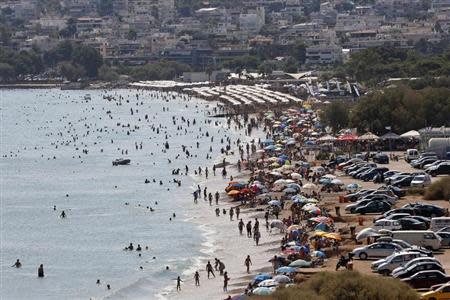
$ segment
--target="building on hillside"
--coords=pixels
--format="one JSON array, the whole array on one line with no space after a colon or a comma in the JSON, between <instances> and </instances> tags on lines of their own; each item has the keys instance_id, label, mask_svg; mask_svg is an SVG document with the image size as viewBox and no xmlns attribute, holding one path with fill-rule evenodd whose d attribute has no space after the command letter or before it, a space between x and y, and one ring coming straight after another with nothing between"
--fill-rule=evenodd
<instances>
[{"instance_id":1,"label":"building on hillside","mask_svg":"<svg viewBox=\"0 0 450 300\"><path fill-rule=\"evenodd\" d=\"M334 64L332 63L338 62L342 60L342 48L335 45L323 45L319 46L310 47L306 48L306 59L305 63L311 65Z\"/></svg>"}]
</instances>

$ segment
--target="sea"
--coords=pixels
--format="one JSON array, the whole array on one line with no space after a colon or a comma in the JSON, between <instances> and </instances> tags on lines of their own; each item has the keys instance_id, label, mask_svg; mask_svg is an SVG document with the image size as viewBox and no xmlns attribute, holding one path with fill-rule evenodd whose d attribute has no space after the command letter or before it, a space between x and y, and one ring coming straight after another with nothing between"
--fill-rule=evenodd
<instances>
[{"instance_id":1,"label":"sea","mask_svg":"<svg viewBox=\"0 0 450 300\"><path fill-rule=\"evenodd\" d=\"M191 272L212 246L208 240L208 231L190 221L198 214L199 204L194 204L192 192L204 178L204 166L211 167L229 138L234 141L243 135L227 129L225 119L208 117L217 104L178 94L153 91L121 90L63 91L56 89L0 90L1 116L1 174L0 299L162 299L175 283L177 276ZM130 165L113 166L112 161L119 158L131 159ZM142 246L142 252L123 250L131 243ZM38 278L37 270L40 264L44 265L45 278ZM171 174L177 168L183 174L189 165L189 176ZM200 165L203 169L203 176L196 176L194 172ZM23 263L21 268L12 267L17 258ZM190 155L188 159L182 149L183 145ZM181 180L181 187L173 180ZM63 210L67 217L60 217Z\"/></svg>"}]
</instances>

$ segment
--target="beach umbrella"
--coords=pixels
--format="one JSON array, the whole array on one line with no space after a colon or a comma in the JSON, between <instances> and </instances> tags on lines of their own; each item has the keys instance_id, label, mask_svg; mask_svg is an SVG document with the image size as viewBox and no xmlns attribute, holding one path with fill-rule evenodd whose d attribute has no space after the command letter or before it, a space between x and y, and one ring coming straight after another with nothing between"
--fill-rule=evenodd
<instances>
[{"instance_id":1,"label":"beach umbrella","mask_svg":"<svg viewBox=\"0 0 450 300\"><path fill-rule=\"evenodd\" d=\"M281 202L277 200L272 200L268 202L269 205L274 206L280 206L281 204Z\"/></svg>"},{"instance_id":2,"label":"beach umbrella","mask_svg":"<svg viewBox=\"0 0 450 300\"><path fill-rule=\"evenodd\" d=\"M286 185L287 183L285 179L279 179L275 181L274 184L275 185Z\"/></svg>"},{"instance_id":3,"label":"beach umbrella","mask_svg":"<svg viewBox=\"0 0 450 300\"><path fill-rule=\"evenodd\" d=\"M338 185L342 185L344 184L342 180L338 179L333 179L331 182L331 184Z\"/></svg>"},{"instance_id":4,"label":"beach umbrella","mask_svg":"<svg viewBox=\"0 0 450 300\"><path fill-rule=\"evenodd\" d=\"M331 183L332 179L328 178L323 178L323 177L319 179L319 184L327 185Z\"/></svg>"},{"instance_id":5,"label":"beach umbrella","mask_svg":"<svg viewBox=\"0 0 450 300\"><path fill-rule=\"evenodd\" d=\"M311 221L319 223L323 223L332 224L333 222L333 220L331 218L323 216L318 216L320 217L315 217L308 219Z\"/></svg>"},{"instance_id":6,"label":"beach umbrella","mask_svg":"<svg viewBox=\"0 0 450 300\"><path fill-rule=\"evenodd\" d=\"M274 140L272 139L267 139L263 141L263 144L269 145L274 143Z\"/></svg>"},{"instance_id":7,"label":"beach umbrella","mask_svg":"<svg viewBox=\"0 0 450 300\"><path fill-rule=\"evenodd\" d=\"M273 151L277 148L276 147L275 145L270 145L266 147L265 146L264 150Z\"/></svg>"},{"instance_id":8,"label":"beach umbrella","mask_svg":"<svg viewBox=\"0 0 450 300\"><path fill-rule=\"evenodd\" d=\"M375 229L368 227L370 228L365 228L360 231L356 236L356 240L359 241L363 240L369 237L381 236L380 235Z\"/></svg>"},{"instance_id":9,"label":"beach umbrella","mask_svg":"<svg viewBox=\"0 0 450 300\"><path fill-rule=\"evenodd\" d=\"M304 185L303 184L303 189L308 190L315 190L317 189L317 185L316 185L312 183L308 183Z\"/></svg>"},{"instance_id":10,"label":"beach umbrella","mask_svg":"<svg viewBox=\"0 0 450 300\"><path fill-rule=\"evenodd\" d=\"M326 258L326 254L324 252L320 251L316 250L318 251L314 251L312 252L313 256L321 258Z\"/></svg>"},{"instance_id":11,"label":"beach umbrella","mask_svg":"<svg viewBox=\"0 0 450 300\"><path fill-rule=\"evenodd\" d=\"M292 267L286 266L288 267L284 266L286 267L281 267L276 270L277 275L278 274L283 273L295 273L296 271L296 269Z\"/></svg>"},{"instance_id":12,"label":"beach umbrella","mask_svg":"<svg viewBox=\"0 0 450 300\"><path fill-rule=\"evenodd\" d=\"M311 267L311 262L300 259L299 259L297 260L296 260L289 264L289 267L294 267L292 268L302 267L306 268Z\"/></svg>"},{"instance_id":13,"label":"beach umbrella","mask_svg":"<svg viewBox=\"0 0 450 300\"><path fill-rule=\"evenodd\" d=\"M258 284L258 287L271 287L278 286L279 284L279 282L278 282L273 279L268 279L263 281Z\"/></svg>"},{"instance_id":14,"label":"beach umbrella","mask_svg":"<svg viewBox=\"0 0 450 300\"><path fill-rule=\"evenodd\" d=\"M276 290L266 287L258 287L252 290L252 294L260 296L265 296L270 295Z\"/></svg>"},{"instance_id":15,"label":"beach umbrella","mask_svg":"<svg viewBox=\"0 0 450 300\"><path fill-rule=\"evenodd\" d=\"M293 183L289 183L287 186L287 188L292 188L298 191L302 188L301 187L299 184Z\"/></svg>"},{"instance_id":16,"label":"beach umbrella","mask_svg":"<svg viewBox=\"0 0 450 300\"><path fill-rule=\"evenodd\" d=\"M236 196L240 194L240 191L238 190L233 190L229 192L228 191L227 195L232 196Z\"/></svg>"},{"instance_id":17,"label":"beach umbrella","mask_svg":"<svg viewBox=\"0 0 450 300\"><path fill-rule=\"evenodd\" d=\"M282 191L286 194L293 194L297 193L298 190L293 188L286 188Z\"/></svg>"},{"instance_id":18,"label":"beach umbrella","mask_svg":"<svg viewBox=\"0 0 450 300\"><path fill-rule=\"evenodd\" d=\"M270 225L271 228L277 228L281 230L283 230L285 226L283 222L280 220L273 220Z\"/></svg>"},{"instance_id":19,"label":"beach umbrella","mask_svg":"<svg viewBox=\"0 0 450 300\"><path fill-rule=\"evenodd\" d=\"M317 231L329 231L329 226L327 224L323 223L319 223L319 224L315 226L314 230Z\"/></svg>"},{"instance_id":20,"label":"beach umbrella","mask_svg":"<svg viewBox=\"0 0 450 300\"><path fill-rule=\"evenodd\" d=\"M244 300L249 298L250 297L244 294L239 294L241 295L236 295L231 298L231 300Z\"/></svg>"},{"instance_id":21,"label":"beach umbrella","mask_svg":"<svg viewBox=\"0 0 450 300\"><path fill-rule=\"evenodd\" d=\"M261 273L257 275L253 278L253 282L256 284L265 280L270 279L273 277L270 274L266 273Z\"/></svg>"},{"instance_id":22,"label":"beach umbrella","mask_svg":"<svg viewBox=\"0 0 450 300\"><path fill-rule=\"evenodd\" d=\"M286 284L287 283L291 283L292 281L288 276L284 275L277 275L272 279L280 283Z\"/></svg>"},{"instance_id":23,"label":"beach umbrella","mask_svg":"<svg viewBox=\"0 0 450 300\"><path fill-rule=\"evenodd\" d=\"M350 191L354 191L359 189L362 187L359 184L355 183L350 183L352 184L348 184L346 187L346 189Z\"/></svg>"},{"instance_id":24,"label":"beach umbrella","mask_svg":"<svg viewBox=\"0 0 450 300\"><path fill-rule=\"evenodd\" d=\"M302 179L302 175L298 173L294 172L290 174L290 177L293 179L298 180Z\"/></svg>"},{"instance_id":25,"label":"beach umbrella","mask_svg":"<svg viewBox=\"0 0 450 300\"><path fill-rule=\"evenodd\" d=\"M292 225L287 228L288 231L301 230L301 226L299 225Z\"/></svg>"},{"instance_id":26,"label":"beach umbrella","mask_svg":"<svg viewBox=\"0 0 450 300\"><path fill-rule=\"evenodd\" d=\"M323 178L332 179L330 180L336 179L336 176L331 174L327 174L321 177Z\"/></svg>"},{"instance_id":27,"label":"beach umbrella","mask_svg":"<svg viewBox=\"0 0 450 300\"><path fill-rule=\"evenodd\" d=\"M269 174L276 177L280 177L283 175L279 172L278 172L272 171L274 172L270 172Z\"/></svg>"},{"instance_id":28,"label":"beach umbrella","mask_svg":"<svg viewBox=\"0 0 450 300\"><path fill-rule=\"evenodd\" d=\"M338 241L342 240L342 236L341 238L340 234L336 233L326 233L322 236L329 239L338 240Z\"/></svg>"}]
</instances>

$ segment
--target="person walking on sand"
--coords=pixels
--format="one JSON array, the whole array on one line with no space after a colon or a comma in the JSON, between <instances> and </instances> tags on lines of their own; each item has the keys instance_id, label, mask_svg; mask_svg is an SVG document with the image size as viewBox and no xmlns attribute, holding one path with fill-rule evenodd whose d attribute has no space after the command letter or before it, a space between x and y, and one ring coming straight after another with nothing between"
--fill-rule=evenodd
<instances>
[{"instance_id":1,"label":"person walking on sand","mask_svg":"<svg viewBox=\"0 0 450 300\"><path fill-rule=\"evenodd\" d=\"M230 221L234 220L233 219L234 211L233 207L231 207L229 213L230 217Z\"/></svg>"},{"instance_id":2,"label":"person walking on sand","mask_svg":"<svg viewBox=\"0 0 450 300\"><path fill-rule=\"evenodd\" d=\"M183 282L180 277L179 275L177 278L177 287L176 285L177 292L181 291L181 282Z\"/></svg>"},{"instance_id":3,"label":"person walking on sand","mask_svg":"<svg viewBox=\"0 0 450 300\"><path fill-rule=\"evenodd\" d=\"M236 207L236 218L239 219L240 209L239 207Z\"/></svg>"},{"instance_id":4,"label":"person walking on sand","mask_svg":"<svg viewBox=\"0 0 450 300\"><path fill-rule=\"evenodd\" d=\"M196 271L194 275L195 283L196 286L200 286L200 279L199 281L200 276L198 271Z\"/></svg>"},{"instance_id":5,"label":"person walking on sand","mask_svg":"<svg viewBox=\"0 0 450 300\"><path fill-rule=\"evenodd\" d=\"M252 238L252 226L251 221L248 221L247 226L246 224L247 236L248 238Z\"/></svg>"},{"instance_id":6,"label":"person walking on sand","mask_svg":"<svg viewBox=\"0 0 450 300\"><path fill-rule=\"evenodd\" d=\"M259 230L258 230L254 232L254 239L257 247L259 244L259 242L261 235Z\"/></svg>"},{"instance_id":7,"label":"person walking on sand","mask_svg":"<svg viewBox=\"0 0 450 300\"><path fill-rule=\"evenodd\" d=\"M246 257L244 264L246 267L247 274L248 273L250 273L250 265L252 265L252 261L251 260L250 255L247 255L247 259Z\"/></svg>"},{"instance_id":8,"label":"person walking on sand","mask_svg":"<svg viewBox=\"0 0 450 300\"><path fill-rule=\"evenodd\" d=\"M228 276L227 272L225 272L223 276L224 276L224 284L223 288L224 292L227 292L227 289L228 283L230 279Z\"/></svg>"},{"instance_id":9,"label":"person walking on sand","mask_svg":"<svg viewBox=\"0 0 450 300\"><path fill-rule=\"evenodd\" d=\"M217 271L218 271L218 267L220 263L220 260L216 258L215 259L214 269Z\"/></svg>"},{"instance_id":10,"label":"person walking on sand","mask_svg":"<svg viewBox=\"0 0 450 300\"><path fill-rule=\"evenodd\" d=\"M244 223L242 219L241 218L238 224L238 227L240 235L244 235L243 234Z\"/></svg>"},{"instance_id":11,"label":"person walking on sand","mask_svg":"<svg viewBox=\"0 0 450 300\"><path fill-rule=\"evenodd\" d=\"M214 274L212 265L211 264L209 260L206 266L207 276L209 280L210 276L210 272L215 279L215 274Z\"/></svg>"},{"instance_id":12,"label":"person walking on sand","mask_svg":"<svg viewBox=\"0 0 450 300\"><path fill-rule=\"evenodd\" d=\"M217 206L219 203L219 198L220 196L218 191L216 191L215 196L215 200Z\"/></svg>"}]
</instances>

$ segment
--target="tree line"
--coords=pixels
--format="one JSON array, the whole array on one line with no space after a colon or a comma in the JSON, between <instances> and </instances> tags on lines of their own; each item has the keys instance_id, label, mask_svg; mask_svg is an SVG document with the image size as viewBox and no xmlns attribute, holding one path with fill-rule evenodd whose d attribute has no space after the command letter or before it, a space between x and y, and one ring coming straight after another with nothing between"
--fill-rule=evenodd
<instances>
[{"instance_id":1,"label":"tree line","mask_svg":"<svg viewBox=\"0 0 450 300\"><path fill-rule=\"evenodd\" d=\"M411 130L415 130L430 126L433 127L450 126L450 89L446 87L430 87L420 90L415 90L410 87L402 85L402 86L386 88L362 97L358 102L354 103L336 101L324 107L320 113L321 120L325 126L330 126L335 132L344 128L357 128L360 133L370 131L376 134L381 135L389 131L385 128L390 126L392 131L400 134Z\"/></svg>"}]
</instances>

